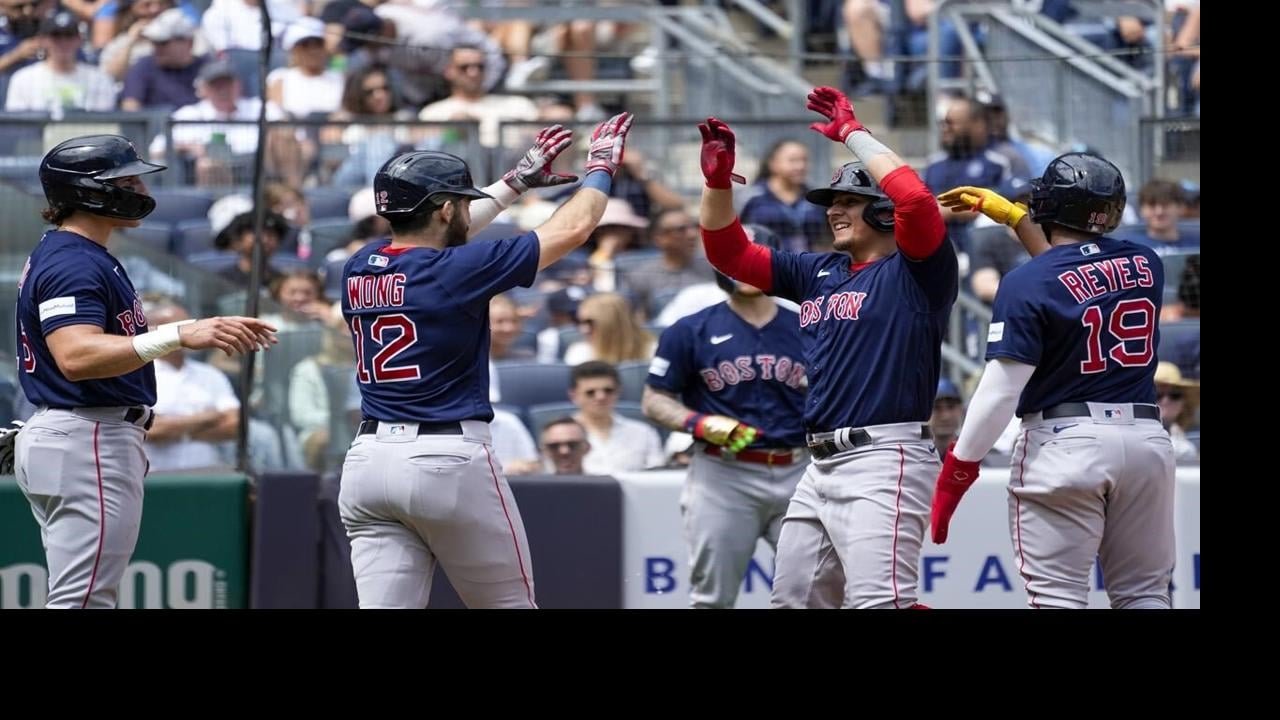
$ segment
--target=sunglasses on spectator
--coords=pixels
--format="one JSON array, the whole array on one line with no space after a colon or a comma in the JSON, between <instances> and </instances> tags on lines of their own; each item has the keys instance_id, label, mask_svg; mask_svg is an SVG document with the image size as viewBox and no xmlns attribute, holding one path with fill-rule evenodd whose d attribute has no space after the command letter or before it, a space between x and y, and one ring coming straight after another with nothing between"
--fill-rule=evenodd
<instances>
[{"instance_id":1,"label":"sunglasses on spectator","mask_svg":"<svg viewBox=\"0 0 1280 720\"><path fill-rule=\"evenodd\" d=\"M373 87L363 88L363 93L367 96L381 91L384 92L390 92L390 86L386 84L382 84Z\"/></svg>"},{"instance_id":2,"label":"sunglasses on spectator","mask_svg":"<svg viewBox=\"0 0 1280 720\"><path fill-rule=\"evenodd\" d=\"M454 66L458 71L465 73L473 71L484 71L486 67L486 63L480 62L482 63L468 63L458 64Z\"/></svg>"},{"instance_id":3,"label":"sunglasses on spectator","mask_svg":"<svg viewBox=\"0 0 1280 720\"><path fill-rule=\"evenodd\" d=\"M1167 399L1177 401L1184 399L1184 392L1173 390L1175 391L1159 391L1157 396L1159 400Z\"/></svg>"},{"instance_id":4,"label":"sunglasses on spectator","mask_svg":"<svg viewBox=\"0 0 1280 720\"><path fill-rule=\"evenodd\" d=\"M544 448L554 453L558 453L568 451L576 451L582 448L584 442L580 441L565 441L563 442L554 442L544 444Z\"/></svg>"}]
</instances>

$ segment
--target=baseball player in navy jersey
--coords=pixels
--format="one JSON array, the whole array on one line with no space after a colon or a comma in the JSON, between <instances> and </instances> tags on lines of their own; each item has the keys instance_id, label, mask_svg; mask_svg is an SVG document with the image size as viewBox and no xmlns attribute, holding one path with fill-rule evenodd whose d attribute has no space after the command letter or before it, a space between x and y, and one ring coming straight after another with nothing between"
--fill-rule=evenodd
<instances>
[{"instance_id":1,"label":"baseball player in navy jersey","mask_svg":"<svg viewBox=\"0 0 1280 720\"><path fill-rule=\"evenodd\" d=\"M1073 153L1057 157L1033 185L1029 213L992 192L960 187L940 197L945 205L962 205L1014 226L1035 257L1005 277L996 296L988 340L987 365L958 438L945 457L932 509L933 539L939 544L947 540L949 521L964 493L978 477L980 461L1016 412L1022 424L1011 460L1009 513L1012 542L1032 608L1086 608L1090 570L1098 557L1111 603L1116 608L1170 608L1170 582L1174 565L1174 452L1156 404L1154 380L1164 273L1160 259L1153 249L1104 236L1120 223L1126 200L1123 178L1115 165L1093 154Z\"/></svg>"},{"instance_id":2,"label":"baseball player in navy jersey","mask_svg":"<svg viewBox=\"0 0 1280 720\"><path fill-rule=\"evenodd\" d=\"M490 200L490 195L474 187L466 162L448 153L415 151L390 159L374 177L376 212L391 223L392 239L376 241L356 252L344 266L342 308L353 336L363 419L344 463L339 502L341 515L351 541L353 569L361 608L425 608L437 561L467 607L536 607L532 568L523 524L500 464L492 453L488 422L494 417L489 400L489 299L516 286L530 287L536 274L585 242L603 214L613 177L621 163L632 118L624 112L598 125L591 139L583 186L538 229L513 238L468 244L472 202ZM550 172L551 161L572 142L570 131L548 127L523 162L503 179L516 190L577 180Z\"/></svg>"},{"instance_id":3,"label":"baseball player in navy jersey","mask_svg":"<svg viewBox=\"0 0 1280 720\"><path fill-rule=\"evenodd\" d=\"M717 281L731 298L681 319L663 332L649 372L641 406L649 418L669 428L689 432L697 439L681 501L691 567L691 603L694 608L732 608L760 536L776 549L785 511L807 462L803 418L806 386L797 313L780 307L757 288L717 274ZM775 233L758 224L744 226L755 243L776 250L781 244Z\"/></svg>"},{"instance_id":4,"label":"baseball player in navy jersey","mask_svg":"<svg viewBox=\"0 0 1280 720\"><path fill-rule=\"evenodd\" d=\"M809 191L807 200L826 207L837 253L792 253L749 244L733 211L729 182L734 160L734 136L725 124L711 117L703 126L702 168L706 179L701 211L702 232L708 259L723 273L775 295L800 303L799 328L809 389L803 418L812 459L788 508L778 545L772 603L776 607L910 608L917 605L918 561L938 465L927 424L939 378L941 344L947 318L958 291L958 266L936 202L916 174L857 120L848 98L833 88L816 88L807 105L827 118L811 127L848 147L858 159L840 168L829 187Z\"/></svg>"},{"instance_id":5,"label":"baseball player in navy jersey","mask_svg":"<svg viewBox=\"0 0 1280 720\"><path fill-rule=\"evenodd\" d=\"M42 217L57 228L46 232L26 263L19 282L17 342L21 387L37 411L16 437L13 470L41 529L49 580L46 608L111 608L116 605L118 588L137 541L142 512L143 480L148 466L143 444L157 396L153 359L179 349L220 349L230 354L262 349L274 342L274 328L254 318L227 317L168 324L150 330L139 298L125 270L106 248L114 229L134 227L156 207L141 176L166 169L141 160L129 139L113 135L94 135L67 140L52 149L43 159L38 173L49 205Z\"/></svg>"}]
</instances>

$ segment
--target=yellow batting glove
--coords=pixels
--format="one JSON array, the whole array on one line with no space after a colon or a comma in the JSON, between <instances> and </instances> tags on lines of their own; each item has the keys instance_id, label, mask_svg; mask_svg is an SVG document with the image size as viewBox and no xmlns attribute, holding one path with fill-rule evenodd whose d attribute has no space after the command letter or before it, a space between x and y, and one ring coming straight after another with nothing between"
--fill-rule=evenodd
<instances>
[{"instance_id":1,"label":"yellow batting glove","mask_svg":"<svg viewBox=\"0 0 1280 720\"><path fill-rule=\"evenodd\" d=\"M725 447L731 452L735 453L739 452L754 442L762 433L755 427L744 424L738 424Z\"/></svg>"},{"instance_id":2,"label":"yellow batting glove","mask_svg":"<svg viewBox=\"0 0 1280 720\"><path fill-rule=\"evenodd\" d=\"M1028 212L1026 205L1013 203L992 190L970 186L961 186L948 191L938 196L939 202L944 208L970 210L980 212L995 221L1014 228Z\"/></svg>"}]
</instances>

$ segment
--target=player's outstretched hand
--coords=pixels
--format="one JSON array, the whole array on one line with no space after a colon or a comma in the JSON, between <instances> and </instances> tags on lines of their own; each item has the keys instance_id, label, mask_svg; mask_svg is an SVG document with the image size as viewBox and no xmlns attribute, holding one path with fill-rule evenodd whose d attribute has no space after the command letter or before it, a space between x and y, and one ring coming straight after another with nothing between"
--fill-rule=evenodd
<instances>
[{"instance_id":1,"label":"player's outstretched hand","mask_svg":"<svg viewBox=\"0 0 1280 720\"><path fill-rule=\"evenodd\" d=\"M220 349L229 356L268 349L270 345L278 344L275 327L257 318L234 316L207 318L183 325L179 329L182 347L195 350L206 349Z\"/></svg>"},{"instance_id":2,"label":"player's outstretched hand","mask_svg":"<svg viewBox=\"0 0 1280 720\"><path fill-rule=\"evenodd\" d=\"M931 534L934 544L944 544L947 538L950 520L963 496L979 476L979 463L960 460L953 455L954 441L947 451L936 486L931 511Z\"/></svg>"},{"instance_id":3,"label":"player's outstretched hand","mask_svg":"<svg viewBox=\"0 0 1280 720\"><path fill-rule=\"evenodd\" d=\"M591 137L585 169L587 173L597 170L603 170L613 177L623 162L626 139L634 119L633 114L622 112L600 123L595 129Z\"/></svg>"},{"instance_id":4,"label":"player's outstretched hand","mask_svg":"<svg viewBox=\"0 0 1280 720\"><path fill-rule=\"evenodd\" d=\"M736 150L736 139L733 132L725 122L710 116L705 122L698 125L702 140L701 156L700 161L707 187L715 189L729 189L731 181L745 184L745 178L733 172Z\"/></svg>"},{"instance_id":5,"label":"player's outstretched hand","mask_svg":"<svg viewBox=\"0 0 1280 720\"><path fill-rule=\"evenodd\" d=\"M520 194L532 188L551 187L575 182L579 178L575 175L552 172L551 165L560 154L572 144L572 131L558 124L543 129L537 137L533 145L513 169L509 170L501 179Z\"/></svg>"},{"instance_id":6,"label":"player's outstretched hand","mask_svg":"<svg viewBox=\"0 0 1280 720\"><path fill-rule=\"evenodd\" d=\"M942 206L950 209L969 210L980 212L996 222L1015 228L1029 210L1025 205L1013 203L994 191L988 189L971 186L961 186L945 192L938 196L938 201Z\"/></svg>"},{"instance_id":7,"label":"player's outstretched hand","mask_svg":"<svg viewBox=\"0 0 1280 720\"><path fill-rule=\"evenodd\" d=\"M860 130L867 131L866 127L856 118L852 104L844 93L832 87L822 86L815 88L808 96L807 108L826 117L826 122L816 122L810 125L811 129L837 142L843 143L851 133Z\"/></svg>"},{"instance_id":8,"label":"player's outstretched hand","mask_svg":"<svg viewBox=\"0 0 1280 720\"><path fill-rule=\"evenodd\" d=\"M686 429L696 438L725 448L732 453L739 452L764 434L760 429L723 415L693 415L686 422Z\"/></svg>"}]
</instances>

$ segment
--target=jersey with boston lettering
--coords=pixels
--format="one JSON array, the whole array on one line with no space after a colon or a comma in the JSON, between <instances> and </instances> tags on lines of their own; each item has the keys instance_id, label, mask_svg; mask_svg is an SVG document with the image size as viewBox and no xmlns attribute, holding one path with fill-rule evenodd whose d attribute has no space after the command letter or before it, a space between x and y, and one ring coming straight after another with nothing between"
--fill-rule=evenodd
<instances>
[{"instance_id":1,"label":"jersey with boston lettering","mask_svg":"<svg viewBox=\"0 0 1280 720\"><path fill-rule=\"evenodd\" d=\"M425 247L391 248L389 239L375 241L355 253L344 266L342 308L354 341L357 378L362 395L362 414L365 419L441 423L468 420L490 421L494 415L489 400L489 300L514 286L530 287L538 270L539 244L536 233L530 232L512 238L471 243L439 250Z\"/></svg>"},{"instance_id":2,"label":"jersey with boston lettering","mask_svg":"<svg viewBox=\"0 0 1280 720\"><path fill-rule=\"evenodd\" d=\"M103 245L69 231L52 230L46 233L28 259L18 283L16 346L21 386L32 405L58 408L154 405L157 399L154 367L149 363L134 371L115 377L73 382L62 374L49 350L46 337L57 329L71 325L91 325L110 335L131 336L149 331L140 299L124 269Z\"/></svg>"},{"instance_id":3,"label":"jersey with boston lettering","mask_svg":"<svg viewBox=\"0 0 1280 720\"><path fill-rule=\"evenodd\" d=\"M804 420L810 432L902 422L927 422L931 414L940 370L940 348L950 311L958 292L958 264L953 244L946 238L932 255L916 262L898 252L853 270L848 254L772 252L772 294L800 303L799 320L809 387Z\"/></svg>"},{"instance_id":4,"label":"jersey with boston lettering","mask_svg":"<svg viewBox=\"0 0 1280 720\"><path fill-rule=\"evenodd\" d=\"M1066 402L1155 403L1156 350L1159 342L1158 319L1162 305L1163 265L1154 250L1131 242L1102 237L1089 241L1056 246L1011 272L1001 282L993 308L993 320L989 330L987 359L1005 358L1037 367L1021 396L1016 413L1020 416Z\"/></svg>"},{"instance_id":5,"label":"jersey with boston lettering","mask_svg":"<svg viewBox=\"0 0 1280 720\"><path fill-rule=\"evenodd\" d=\"M680 319L662 333L655 356L651 363L647 383L651 387L678 395L686 406L700 413L725 415L761 429L764 434L749 447L799 447L805 444L802 417L807 386L797 313L780 307L776 316L762 328L756 328L734 312L726 301Z\"/></svg>"}]
</instances>

